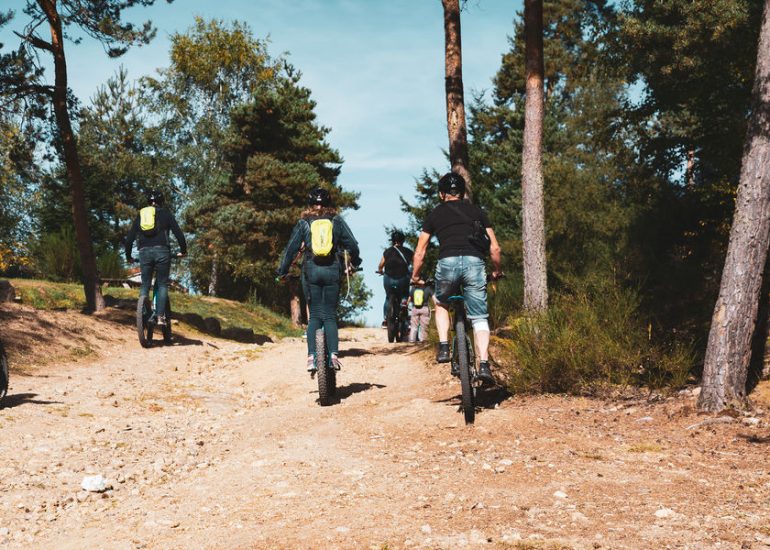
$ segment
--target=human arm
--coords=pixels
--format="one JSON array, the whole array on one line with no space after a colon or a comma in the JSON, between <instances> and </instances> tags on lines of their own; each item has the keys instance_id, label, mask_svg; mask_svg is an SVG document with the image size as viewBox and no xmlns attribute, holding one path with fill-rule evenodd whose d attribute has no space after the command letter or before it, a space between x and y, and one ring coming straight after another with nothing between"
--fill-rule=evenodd
<instances>
[{"instance_id":1,"label":"human arm","mask_svg":"<svg viewBox=\"0 0 770 550\"><path fill-rule=\"evenodd\" d=\"M186 255L187 251L187 246L185 237L176 220L172 215L171 217L170 228L176 239L179 246L179 253L182 255Z\"/></svg>"},{"instance_id":2,"label":"human arm","mask_svg":"<svg viewBox=\"0 0 770 550\"><path fill-rule=\"evenodd\" d=\"M377 269L377 273L382 274L384 273L385 257L384 255L382 256Z\"/></svg>"},{"instance_id":3,"label":"human arm","mask_svg":"<svg viewBox=\"0 0 770 550\"><path fill-rule=\"evenodd\" d=\"M412 277L411 279L413 283L420 283L420 274L429 242L431 238L431 234L427 232L422 231L419 237L417 245L414 252L413 261Z\"/></svg>"},{"instance_id":4,"label":"human arm","mask_svg":"<svg viewBox=\"0 0 770 550\"><path fill-rule=\"evenodd\" d=\"M491 227L487 227L486 232L490 239L490 258L492 262L493 269L492 274L492 279L499 279L503 274L501 267L501 248L496 238L494 231Z\"/></svg>"},{"instance_id":5,"label":"human arm","mask_svg":"<svg viewBox=\"0 0 770 550\"><path fill-rule=\"evenodd\" d=\"M132 251L133 245L137 235L139 226L139 217L137 216L134 220L125 241L125 257L128 262L132 262Z\"/></svg>"},{"instance_id":6,"label":"human arm","mask_svg":"<svg viewBox=\"0 0 770 550\"><path fill-rule=\"evenodd\" d=\"M293 230L277 271L278 276L282 277L286 275L290 267L301 247L304 240L304 233L302 225L305 221L299 219Z\"/></svg>"},{"instance_id":7,"label":"human arm","mask_svg":"<svg viewBox=\"0 0 770 550\"><path fill-rule=\"evenodd\" d=\"M334 220L335 225L338 232L339 242L342 248L350 253L351 261L351 265L355 267L360 266L361 262L359 247L357 242L346 222L341 217L335 217Z\"/></svg>"}]
</instances>

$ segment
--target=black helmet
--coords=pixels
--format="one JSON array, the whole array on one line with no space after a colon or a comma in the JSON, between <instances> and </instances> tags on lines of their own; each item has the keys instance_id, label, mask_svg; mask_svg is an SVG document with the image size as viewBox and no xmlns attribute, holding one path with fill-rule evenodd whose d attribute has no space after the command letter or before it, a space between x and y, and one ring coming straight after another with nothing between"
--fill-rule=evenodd
<instances>
[{"instance_id":1,"label":"black helmet","mask_svg":"<svg viewBox=\"0 0 770 550\"><path fill-rule=\"evenodd\" d=\"M325 189L317 187L308 192L308 205L313 206L317 205L324 206L330 206L332 201L330 193Z\"/></svg>"},{"instance_id":2,"label":"black helmet","mask_svg":"<svg viewBox=\"0 0 770 550\"><path fill-rule=\"evenodd\" d=\"M146 198L148 203L152 205L162 206L164 202L164 198L162 193L157 190L148 190L146 193Z\"/></svg>"},{"instance_id":3,"label":"black helmet","mask_svg":"<svg viewBox=\"0 0 770 550\"><path fill-rule=\"evenodd\" d=\"M440 179L438 183L438 188L439 192L460 197L461 198L465 196L466 184L464 178L460 175L453 172L449 172Z\"/></svg>"},{"instance_id":4,"label":"black helmet","mask_svg":"<svg viewBox=\"0 0 770 550\"><path fill-rule=\"evenodd\" d=\"M403 244L405 240L405 235L399 230L394 230L391 234L391 242L394 244Z\"/></svg>"}]
</instances>

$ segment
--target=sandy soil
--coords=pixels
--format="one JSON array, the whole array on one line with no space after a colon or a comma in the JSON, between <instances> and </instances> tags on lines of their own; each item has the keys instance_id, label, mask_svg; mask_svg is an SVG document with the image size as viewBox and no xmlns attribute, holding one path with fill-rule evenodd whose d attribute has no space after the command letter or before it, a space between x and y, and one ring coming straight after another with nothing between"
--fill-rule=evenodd
<instances>
[{"instance_id":1,"label":"sandy soil","mask_svg":"<svg viewBox=\"0 0 770 550\"><path fill-rule=\"evenodd\" d=\"M0 311L3 337L17 366L0 420L0 546L12 548L679 548L764 548L770 545L770 423L765 415L770 390L760 387L757 410L749 415L719 419L695 415L692 391L652 402L642 399L613 402L556 396L524 397L489 391L473 427L466 427L458 410L459 383L420 346L388 345L379 329L345 330L339 404L320 408L315 384L304 371L305 344L300 338L261 346L234 343L186 332L174 347L139 348L126 314L94 320L72 312L40 313L13 305ZM81 490L82 479L101 474L112 488L100 494Z\"/></svg>"}]
</instances>

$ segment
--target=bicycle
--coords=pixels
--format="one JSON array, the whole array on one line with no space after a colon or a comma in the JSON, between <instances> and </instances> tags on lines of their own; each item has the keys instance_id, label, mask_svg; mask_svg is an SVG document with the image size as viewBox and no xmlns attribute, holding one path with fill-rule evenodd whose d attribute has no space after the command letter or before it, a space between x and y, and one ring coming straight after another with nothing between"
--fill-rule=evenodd
<instances>
[{"instance_id":1,"label":"bicycle","mask_svg":"<svg viewBox=\"0 0 770 550\"><path fill-rule=\"evenodd\" d=\"M452 321L450 325L454 327L454 335L452 341L452 354L451 359L452 371L457 373L461 384L461 406L466 424L471 424L475 421L476 400L478 389L484 385L478 376L475 353L475 345L472 338L473 332L468 319L465 304L465 300L462 293L448 297L451 308ZM501 274L497 279L504 278ZM487 280L492 281L492 277Z\"/></svg>"},{"instance_id":2,"label":"bicycle","mask_svg":"<svg viewBox=\"0 0 770 550\"><path fill-rule=\"evenodd\" d=\"M156 277L153 284L152 297L140 295L137 302L136 315L136 326L140 345L144 348L150 348L152 345L154 330L158 324L157 312L158 313L157 295L158 285ZM170 297L167 298L164 310L166 322L161 327L164 344L171 344L173 337L171 323L171 314ZM180 254L175 254L171 259L178 259L183 256Z\"/></svg>"},{"instance_id":3,"label":"bicycle","mask_svg":"<svg viewBox=\"0 0 770 550\"><path fill-rule=\"evenodd\" d=\"M2 342L0 342L0 403L7 394L9 382L9 372L8 361L6 353L3 346Z\"/></svg>"},{"instance_id":4,"label":"bicycle","mask_svg":"<svg viewBox=\"0 0 770 550\"><path fill-rule=\"evenodd\" d=\"M399 301L398 293L399 288L396 284L392 285L386 308L386 321L388 340L389 343L398 342L404 342L408 340L409 330L409 321L408 302L407 298L403 298ZM382 275L384 274L376 270L377 274Z\"/></svg>"},{"instance_id":5,"label":"bicycle","mask_svg":"<svg viewBox=\"0 0 770 550\"><path fill-rule=\"evenodd\" d=\"M451 363L453 372L457 372L461 385L461 404L466 424L472 424L475 419L475 405L477 389L482 385L477 378L477 373L475 357L475 348L472 339L472 330L469 330L463 295L452 295L448 300L451 306L452 318L451 326L454 326L454 335L452 339L452 350Z\"/></svg>"}]
</instances>

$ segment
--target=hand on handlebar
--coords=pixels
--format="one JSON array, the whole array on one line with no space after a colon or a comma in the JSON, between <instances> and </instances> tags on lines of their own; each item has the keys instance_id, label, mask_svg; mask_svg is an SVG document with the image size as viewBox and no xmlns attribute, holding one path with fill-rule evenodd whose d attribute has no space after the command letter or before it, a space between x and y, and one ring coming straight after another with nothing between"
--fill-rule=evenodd
<instances>
[{"instance_id":1,"label":"hand on handlebar","mask_svg":"<svg viewBox=\"0 0 770 550\"><path fill-rule=\"evenodd\" d=\"M490 281L496 281L505 278L505 273L501 271L492 271L489 278Z\"/></svg>"}]
</instances>

